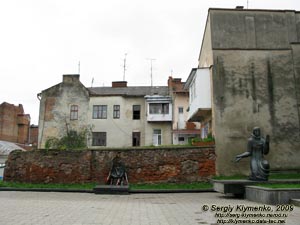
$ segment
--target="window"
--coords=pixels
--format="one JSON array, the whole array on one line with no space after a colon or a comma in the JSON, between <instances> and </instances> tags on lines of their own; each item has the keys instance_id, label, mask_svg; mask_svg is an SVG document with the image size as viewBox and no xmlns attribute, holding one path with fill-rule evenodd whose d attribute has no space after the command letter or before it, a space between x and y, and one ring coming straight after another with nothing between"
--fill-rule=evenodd
<instances>
[{"instance_id":1,"label":"window","mask_svg":"<svg viewBox=\"0 0 300 225\"><path fill-rule=\"evenodd\" d=\"M150 103L149 106L149 113L152 114L169 114L169 103Z\"/></svg>"},{"instance_id":2,"label":"window","mask_svg":"<svg viewBox=\"0 0 300 225\"><path fill-rule=\"evenodd\" d=\"M140 132L133 132L132 135L132 146L140 146Z\"/></svg>"},{"instance_id":3,"label":"window","mask_svg":"<svg viewBox=\"0 0 300 225\"><path fill-rule=\"evenodd\" d=\"M120 117L120 105L114 105L113 108L113 118L115 119L119 119Z\"/></svg>"},{"instance_id":4,"label":"window","mask_svg":"<svg viewBox=\"0 0 300 225\"><path fill-rule=\"evenodd\" d=\"M94 105L93 108L93 119L106 119L107 117L107 105Z\"/></svg>"},{"instance_id":5,"label":"window","mask_svg":"<svg viewBox=\"0 0 300 225\"><path fill-rule=\"evenodd\" d=\"M196 94L196 87L195 80L194 80L191 85L190 90L190 100L192 101L197 97Z\"/></svg>"},{"instance_id":6,"label":"window","mask_svg":"<svg viewBox=\"0 0 300 225\"><path fill-rule=\"evenodd\" d=\"M153 145L156 146L161 145L162 143L162 137L161 130L159 129L154 129L153 132Z\"/></svg>"},{"instance_id":7,"label":"window","mask_svg":"<svg viewBox=\"0 0 300 225\"><path fill-rule=\"evenodd\" d=\"M178 107L178 113L181 114L183 113L183 107Z\"/></svg>"},{"instance_id":8,"label":"window","mask_svg":"<svg viewBox=\"0 0 300 225\"><path fill-rule=\"evenodd\" d=\"M92 146L106 146L106 132L93 132L92 135Z\"/></svg>"},{"instance_id":9,"label":"window","mask_svg":"<svg viewBox=\"0 0 300 225\"><path fill-rule=\"evenodd\" d=\"M70 112L70 120L77 120L78 118L78 106L76 105L71 105Z\"/></svg>"},{"instance_id":10,"label":"window","mask_svg":"<svg viewBox=\"0 0 300 225\"><path fill-rule=\"evenodd\" d=\"M184 137L180 137L179 136L178 141L183 142L185 141L185 138Z\"/></svg>"},{"instance_id":11,"label":"window","mask_svg":"<svg viewBox=\"0 0 300 225\"><path fill-rule=\"evenodd\" d=\"M139 120L140 118L140 107L141 109L140 105L133 105L133 120Z\"/></svg>"}]
</instances>

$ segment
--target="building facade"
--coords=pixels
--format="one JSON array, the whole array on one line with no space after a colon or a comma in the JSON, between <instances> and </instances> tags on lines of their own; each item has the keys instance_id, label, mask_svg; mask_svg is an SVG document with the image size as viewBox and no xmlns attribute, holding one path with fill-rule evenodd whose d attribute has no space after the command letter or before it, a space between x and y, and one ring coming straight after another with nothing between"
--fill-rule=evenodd
<instances>
[{"instance_id":1,"label":"building facade","mask_svg":"<svg viewBox=\"0 0 300 225\"><path fill-rule=\"evenodd\" d=\"M4 102L0 105L0 140L6 141L23 144L28 144L29 142L28 137L29 133L30 121L30 116L29 114L25 114L24 111L22 104L20 104L17 106Z\"/></svg>"},{"instance_id":2,"label":"building facade","mask_svg":"<svg viewBox=\"0 0 300 225\"><path fill-rule=\"evenodd\" d=\"M63 82L43 91L39 94L40 100L39 135L39 148L44 148L47 140L52 137L61 137L71 130L77 131L88 130L87 142L88 148L111 147L147 146L154 145L171 145L172 104L172 100L168 94L168 87L128 87L126 81L112 82L112 87L99 87L87 88L79 81L79 75L63 75Z\"/></svg>"},{"instance_id":3,"label":"building facade","mask_svg":"<svg viewBox=\"0 0 300 225\"><path fill-rule=\"evenodd\" d=\"M201 136L200 123L197 121L188 121L189 109L189 90L184 88L185 83L181 81L181 78L177 78L169 77L168 81L169 93L172 98L173 106L173 111L172 134L172 143L176 145L184 144L188 144L192 138L200 138Z\"/></svg>"},{"instance_id":4,"label":"building facade","mask_svg":"<svg viewBox=\"0 0 300 225\"><path fill-rule=\"evenodd\" d=\"M234 162L235 155L246 151L247 139L251 133L254 126L261 127L263 135L270 134L270 153L266 157L272 169L292 170L300 167L300 84L300 13L292 10L248 10L240 9L209 9L199 57L198 69L209 68L211 96L211 115L202 118L207 119L212 116L212 130L215 136L215 142L217 159L216 164L217 174L230 175L241 172L247 174L249 170L249 159L244 159L238 163Z\"/></svg>"}]
</instances>

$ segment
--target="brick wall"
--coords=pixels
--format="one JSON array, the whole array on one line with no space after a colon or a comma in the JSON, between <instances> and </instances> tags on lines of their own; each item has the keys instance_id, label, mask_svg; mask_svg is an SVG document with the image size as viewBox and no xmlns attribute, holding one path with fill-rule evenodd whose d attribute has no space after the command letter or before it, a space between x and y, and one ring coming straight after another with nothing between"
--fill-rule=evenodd
<instances>
[{"instance_id":1,"label":"brick wall","mask_svg":"<svg viewBox=\"0 0 300 225\"><path fill-rule=\"evenodd\" d=\"M20 104L17 106L4 102L0 105L0 140L11 141L9 142L23 143L21 144L27 143L28 134L28 130L30 122L30 117L28 114L24 114L24 110L22 104Z\"/></svg>"},{"instance_id":2,"label":"brick wall","mask_svg":"<svg viewBox=\"0 0 300 225\"><path fill-rule=\"evenodd\" d=\"M155 183L172 182L185 183L208 180L211 176L215 174L215 153L213 147L198 148L196 147L183 147L181 148L146 149L100 150L72 151L42 150L31 151L27 152L15 151L9 155L4 175L4 181L10 181L40 183L84 183L93 182L104 183L110 169L112 160L119 151L122 160L125 164L130 183Z\"/></svg>"}]
</instances>

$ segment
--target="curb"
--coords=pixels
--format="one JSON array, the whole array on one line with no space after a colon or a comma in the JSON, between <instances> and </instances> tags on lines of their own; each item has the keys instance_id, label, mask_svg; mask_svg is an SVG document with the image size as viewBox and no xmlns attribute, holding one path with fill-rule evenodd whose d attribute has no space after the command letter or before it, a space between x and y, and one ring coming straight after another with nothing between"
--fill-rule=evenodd
<instances>
[{"instance_id":1,"label":"curb","mask_svg":"<svg viewBox=\"0 0 300 225\"><path fill-rule=\"evenodd\" d=\"M129 190L129 193L136 194L140 194L155 193L159 194L160 193L193 193L210 192L216 192L212 189L214 188L208 188L206 189L160 189L156 190L150 189L143 189Z\"/></svg>"},{"instance_id":2,"label":"curb","mask_svg":"<svg viewBox=\"0 0 300 225\"><path fill-rule=\"evenodd\" d=\"M1 186L0 191L14 191L35 192L63 192L80 193L94 193L94 191L93 190L85 189L64 189L46 188L14 188L6 187L2 187Z\"/></svg>"},{"instance_id":3,"label":"curb","mask_svg":"<svg viewBox=\"0 0 300 225\"><path fill-rule=\"evenodd\" d=\"M211 192L215 192L212 187L207 189L161 189L157 190L149 189L143 189L129 190L128 193L131 194L153 194L158 193L156 194L169 193L192 193ZM2 187L1 186L0 191L15 191L34 192L56 192L75 193L95 193L94 190L84 189L83 190L77 189L65 189L45 188L14 188L6 187Z\"/></svg>"}]
</instances>

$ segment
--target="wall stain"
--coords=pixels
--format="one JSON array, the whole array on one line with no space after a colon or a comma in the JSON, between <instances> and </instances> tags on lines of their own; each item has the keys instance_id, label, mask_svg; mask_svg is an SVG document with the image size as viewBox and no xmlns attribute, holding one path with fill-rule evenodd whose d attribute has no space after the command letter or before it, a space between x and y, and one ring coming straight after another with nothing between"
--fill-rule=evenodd
<instances>
[{"instance_id":1,"label":"wall stain","mask_svg":"<svg viewBox=\"0 0 300 225\"><path fill-rule=\"evenodd\" d=\"M251 86L252 90L251 94L253 101L253 113L256 113L257 111L257 99L256 90L257 92L256 85L256 81L254 73L255 67L254 68L254 63L252 62L250 66L251 82Z\"/></svg>"},{"instance_id":2,"label":"wall stain","mask_svg":"<svg viewBox=\"0 0 300 225\"><path fill-rule=\"evenodd\" d=\"M275 120L275 111L274 94L274 87L272 74L271 69L270 61L268 59L267 64L267 77L268 91L269 105L268 103L269 109L269 110L271 121L269 122L274 125L276 121Z\"/></svg>"}]
</instances>

